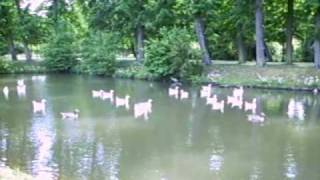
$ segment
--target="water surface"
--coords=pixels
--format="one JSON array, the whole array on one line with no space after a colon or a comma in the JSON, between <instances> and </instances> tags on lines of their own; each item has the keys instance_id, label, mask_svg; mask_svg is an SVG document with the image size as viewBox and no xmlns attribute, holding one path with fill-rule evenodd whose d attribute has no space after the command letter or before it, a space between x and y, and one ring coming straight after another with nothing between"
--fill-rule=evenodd
<instances>
[{"instance_id":1,"label":"water surface","mask_svg":"<svg viewBox=\"0 0 320 180\"><path fill-rule=\"evenodd\" d=\"M300 92L253 90L245 89L244 100L251 101L253 97L258 99L258 111L266 113L266 120L262 123L251 123L246 119L249 113L239 109L226 106L224 113L213 111L199 95L199 88L187 86L183 89L190 91L190 99L178 100L167 95L168 84L149 82L69 75L49 75L44 81L32 79L32 76L0 76L0 88L7 86L11 89L7 100L1 92L0 97L0 165L18 169L30 174L39 179L137 179L141 180L166 179L170 180L207 179L320 179L320 111L319 96ZM122 107L117 108L108 101L92 98L91 93L93 89L115 90L117 96L123 97L127 94L131 96L129 111ZM146 101L149 97L153 99L152 113L147 121L142 118L134 119L132 105L136 102ZM304 117L289 117L287 113L289 101L293 100L303 103ZM47 115L33 114L31 100L47 99ZM80 120L62 120L59 113L65 111L71 111L76 108L80 109ZM27 86L27 92L25 97L18 97L15 88L17 79L24 79ZM212 91L222 100L232 93L232 89L222 89L216 88Z\"/></svg>"}]
</instances>

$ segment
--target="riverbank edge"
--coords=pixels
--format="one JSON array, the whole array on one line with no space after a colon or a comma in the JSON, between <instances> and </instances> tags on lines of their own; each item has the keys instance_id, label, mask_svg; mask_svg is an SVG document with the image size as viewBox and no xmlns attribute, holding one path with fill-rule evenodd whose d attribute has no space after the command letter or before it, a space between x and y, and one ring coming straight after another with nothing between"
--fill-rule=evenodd
<instances>
[{"instance_id":1,"label":"riverbank edge","mask_svg":"<svg viewBox=\"0 0 320 180\"><path fill-rule=\"evenodd\" d=\"M311 70L310 68L306 67L281 66L279 65L272 67L258 68L254 66L236 65L228 65L225 64L221 65L213 65L206 69L202 76L191 77L191 79L182 81L185 83L196 86L206 84L211 84L217 87L228 88L232 88L241 86L247 88L278 90L298 91L313 92L320 92L320 80L318 82L308 85L301 83L295 83L295 85L291 85L287 83L291 70L297 76L304 76L320 79L320 75L320 71ZM127 66L123 67L118 67L113 76L104 76L121 79L132 79L150 81L167 81L167 80L156 78L142 66ZM1 75L20 74L56 74L58 73L47 70L41 63L30 64L24 63L19 63L20 67L10 72L0 72ZM278 74L277 78L282 79L282 83L275 82L275 79L269 79L261 80L260 77L252 77L259 73L263 74L264 72L266 77L273 73ZM91 74L80 72L70 72L70 74L80 74L89 75ZM285 75L281 74L279 76L279 71L285 73ZM300 70L297 72L296 67ZM281 67L285 68L281 69Z\"/></svg>"}]
</instances>

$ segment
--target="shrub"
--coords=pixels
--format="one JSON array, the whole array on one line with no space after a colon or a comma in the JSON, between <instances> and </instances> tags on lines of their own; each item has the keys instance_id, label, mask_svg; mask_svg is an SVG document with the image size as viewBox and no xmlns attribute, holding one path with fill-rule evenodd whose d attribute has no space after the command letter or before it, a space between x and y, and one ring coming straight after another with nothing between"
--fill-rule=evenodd
<instances>
[{"instance_id":1,"label":"shrub","mask_svg":"<svg viewBox=\"0 0 320 180\"><path fill-rule=\"evenodd\" d=\"M59 32L54 34L49 40L47 45L44 48L42 52L43 54L44 60L44 64L49 71L62 72L67 72L71 70L77 63L77 56L78 48L76 39L73 32L69 30L66 29L68 28L60 28Z\"/></svg>"},{"instance_id":2,"label":"shrub","mask_svg":"<svg viewBox=\"0 0 320 180\"><path fill-rule=\"evenodd\" d=\"M111 75L115 72L116 58L117 53L119 48L118 44L118 36L113 33L109 33L97 32L89 35L90 36L83 41L81 48L81 61L78 67L77 66L77 71L90 74L99 75Z\"/></svg>"},{"instance_id":3,"label":"shrub","mask_svg":"<svg viewBox=\"0 0 320 180\"><path fill-rule=\"evenodd\" d=\"M17 73L39 73L46 72L46 70L41 64L37 63L28 63L16 61L11 61L3 59L0 59L0 74Z\"/></svg>"},{"instance_id":4,"label":"shrub","mask_svg":"<svg viewBox=\"0 0 320 180\"><path fill-rule=\"evenodd\" d=\"M1 74L5 73L9 73L10 63L7 61L3 59L0 59L0 72Z\"/></svg>"},{"instance_id":5,"label":"shrub","mask_svg":"<svg viewBox=\"0 0 320 180\"><path fill-rule=\"evenodd\" d=\"M164 28L160 30L160 37L156 39L152 39L147 42L146 51L146 59L144 64L149 72L156 76L156 77L165 78L172 76L189 79L190 75L201 74L202 70L202 66L200 61L200 51L191 47L192 42L194 42L194 39L186 29L182 29L176 28L170 29ZM196 65L196 67L192 66Z\"/></svg>"}]
</instances>

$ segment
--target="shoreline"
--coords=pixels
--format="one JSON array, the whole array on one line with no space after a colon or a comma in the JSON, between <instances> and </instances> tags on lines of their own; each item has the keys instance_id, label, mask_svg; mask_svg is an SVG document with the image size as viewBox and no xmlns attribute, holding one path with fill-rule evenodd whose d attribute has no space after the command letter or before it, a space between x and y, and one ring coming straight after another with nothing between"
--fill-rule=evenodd
<instances>
[{"instance_id":1,"label":"shoreline","mask_svg":"<svg viewBox=\"0 0 320 180\"><path fill-rule=\"evenodd\" d=\"M280 63L275 65L270 65L263 68L255 67L252 63L244 64L232 64L225 62L218 62L206 68L201 76L197 76L187 80L182 80L182 82L192 86L196 86L210 83L216 87L227 88L232 88L241 86L246 88L250 88L272 90L297 91L310 92L315 94L320 93L320 71L315 69L308 64L286 65ZM115 73L111 76L100 75L95 75L82 72L70 71L72 72L55 72L47 70L41 63L35 63L31 64L25 63L18 63L19 67L10 71L0 71L0 75L20 75L25 74L29 75L46 74L77 74L101 77L138 80L152 81L165 82L170 83L170 80L168 80L157 78L150 73L141 65L120 61L119 64L125 64L125 66L118 66Z\"/></svg>"}]
</instances>

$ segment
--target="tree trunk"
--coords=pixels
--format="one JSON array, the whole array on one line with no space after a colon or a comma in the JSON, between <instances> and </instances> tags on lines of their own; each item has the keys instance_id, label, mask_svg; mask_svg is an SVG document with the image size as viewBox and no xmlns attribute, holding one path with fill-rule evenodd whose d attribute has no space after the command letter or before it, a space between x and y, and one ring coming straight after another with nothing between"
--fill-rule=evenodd
<instances>
[{"instance_id":1,"label":"tree trunk","mask_svg":"<svg viewBox=\"0 0 320 180\"><path fill-rule=\"evenodd\" d=\"M266 43L264 41L265 53L265 58L269 60L271 63L273 60L272 55Z\"/></svg>"},{"instance_id":2,"label":"tree trunk","mask_svg":"<svg viewBox=\"0 0 320 180\"><path fill-rule=\"evenodd\" d=\"M313 48L314 46L314 59L315 67L318 69L320 69L320 7L317 8L316 17L315 34L315 38Z\"/></svg>"},{"instance_id":3,"label":"tree trunk","mask_svg":"<svg viewBox=\"0 0 320 180\"><path fill-rule=\"evenodd\" d=\"M264 36L263 17L263 9L262 11L263 4L263 0L256 0L255 19L256 40L256 62L259 67L263 67L265 64L266 59L265 55Z\"/></svg>"},{"instance_id":4,"label":"tree trunk","mask_svg":"<svg viewBox=\"0 0 320 180\"><path fill-rule=\"evenodd\" d=\"M130 49L135 58L137 58L136 53L135 43L133 42L131 42L130 45Z\"/></svg>"},{"instance_id":5,"label":"tree trunk","mask_svg":"<svg viewBox=\"0 0 320 180\"><path fill-rule=\"evenodd\" d=\"M26 58L26 62L30 63L31 61L32 63L32 52L27 43L24 43L24 50Z\"/></svg>"},{"instance_id":6,"label":"tree trunk","mask_svg":"<svg viewBox=\"0 0 320 180\"><path fill-rule=\"evenodd\" d=\"M136 31L136 44L137 42L136 49L137 47L136 52L136 58L138 62L143 62L144 56L144 27L142 25L138 25Z\"/></svg>"},{"instance_id":7,"label":"tree trunk","mask_svg":"<svg viewBox=\"0 0 320 180\"><path fill-rule=\"evenodd\" d=\"M286 60L286 56L285 58L286 54L286 42L283 42L282 47L281 45L282 49L281 52L282 50L281 55L281 62L285 62Z\"/></svg>"},{"instance_id":8,"label":"tree trunk","mask_svg":"<svg viewBox=\"0 0 320 180\"><path fill-rule=\"evenodd\" d=\"M245 44L243 32L244 27L243 26L242 20L240 20L237 24L237 39L238 55L238 59L239 63L245 63L248 58L247 55L247 48ZM236 8L238 9L242 9L243 7L242 0L237 0L236 3Z\"/></svg>"},{"instance_id":9,"label":"tree trunk","mask_svg":"<svg viewBox=\"0 0 320 180\"><path fill-rule=\"evenodd\" d=\"M238 57L239 63L245 63L247 59L247 53L245 44L243 36L243 34L240 29L240 32L238 29L237 39L238 53Z\"/></svg>"},{"instance_id":10,"label":"tree trunk","mask_svg":"<svg viewBox=\"0 0 320 180\"><path fill-rule=\"evenodd\" d=\"M17 57L15 45L13 40L12 37L10 37L9 42L9 46L10 50L11 58L13 61L17 61Z\"/></svg>"},{"instance_id":11,"label":"tree trunk","mask_svg":"<svg viewBox=\"0 0 320 180\"><path fill-rule=\"evenodd\" d=\"M195 18L195 27L197 36L201 51L202 51L202 60L205 65L207 65L211 64L211 60L207 45L206 40L204 27L204 23L201 17L199 17L199 16Z\"/></svg>"},{"instance_id":12,"label":"tree trunk","mask_svg":"<svg viewBox=\"0 0 320 180\"><path fill-rule=\"evenodd\" d=\"M27 39L23 34L22 37L22 38L24 49L26 60L27 62L31 62L32 60L32 55L31 50L28 46ZM15 3L18 15L19 15L19 19L21 27L24 27L23 26L24 22L25 23L24 19L24 15L22 13L20 5L20 0L15 0ZM24 29L22 28L23 33L24 31Z\"/></svg>"},{"instance_id":13,"label":"tree trunk","mask_svg":"<svg viewBox=\"0 0 320 180\"><path fill-rule=\"evenodd\" d=\"M287 21L286 38L286 58L287 64L292 64L293 60L293 47L292 43L293 33L294 9L294 0L288 0Z\"/></svg>"}]
</instances>

